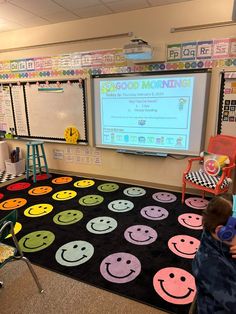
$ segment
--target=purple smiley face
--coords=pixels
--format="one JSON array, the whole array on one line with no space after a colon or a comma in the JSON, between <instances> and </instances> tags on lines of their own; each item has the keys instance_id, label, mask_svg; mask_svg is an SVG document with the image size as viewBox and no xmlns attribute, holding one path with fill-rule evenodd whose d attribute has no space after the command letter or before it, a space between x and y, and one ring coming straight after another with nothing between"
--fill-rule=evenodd
<instances>
[{"instance_id":1,"label":"purple smiley face","mask_svg":"<svg viewBox=\"0 0 236 314\"><path fill-rule=\"evenodd\" d=\"M186 213L181 215L178 217L178 222L182 225L188 228L192 229L199 230L203 229L202 220L202 216L197 214L190 213Z\"/></svg>"},{"instance_id":2,"label":"purple smiley face","mask_svg":"<svg viewBox=\"0 0 236 314\"><path fill-rule=\"evenodd\" d=\"M168 217L169 213L165 208L157 206L147 206L143 208L142 208L140 212L143 217L150 220L162 220Z\"/></svg>"},{"instance_id":3,"label":"purple smiley face","mask_svg":"<svg viewBox=\"0 0 236 314\"><path fill-rule=\"evenodd\" d=\"M157 239L157 232L152 228L148 226L144 225L135 225L130 227L129 227L125 230L124 235L125 239L129 242L138 245L145 245L149 244L153 242Z\"/></svg>"},{"instance_id":4,"label":"purple smiley face","mask_svg":"<svg viewBox=\"0 0 236 314\"><path fill-rule=\"evenodd\" d=\"M190 207L197 209L206 209L209 202L209 201L203 198L197 197L190 197L192 198L188 198L185 200L185 204Z\"/></svg>"},{"instance_id":5,"label":"purple smiley face","mask_svg":"<svg viewBox=\"0 0 236 314\"><path fill-rule=\"evenodd\" d=\"M154 194L153 193L152 197L154 200L159 202L166 203L170 203L176 201L177 197L173 194L168 192L158 192Z\"/></svg>"},{"instance_id":6,"label":"purple smiley face","mask_svg":"<svg viewBox=\"0 0 236 314\"><path fill-rule=\"evenodd\" d=\"M141 270L141 264L139 260L133 255L128 253L120 252L119 253L115 253L108 256L103 260L100 266L100 271L102 276L107 280L114 283L125 283L129 282L133 280L140 274Z\"/></svg>"}]
</instances>

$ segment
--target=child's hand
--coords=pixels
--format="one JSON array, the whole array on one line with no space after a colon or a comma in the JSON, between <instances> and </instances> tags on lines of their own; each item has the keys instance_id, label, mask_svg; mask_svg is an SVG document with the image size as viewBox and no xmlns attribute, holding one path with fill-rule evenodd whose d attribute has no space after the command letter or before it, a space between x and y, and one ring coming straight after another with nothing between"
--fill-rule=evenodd
<instances>
[{"instance_id":1,"label":"child's hand","mask_svg":"<svg viewBox=\"0 0 236 314\"><path fill-rule=\"evenodd\" d=\"M236 245L234 245L230 247L230 253L231 253L233 258L236 258Z\"/></svg>"}]
</instances>

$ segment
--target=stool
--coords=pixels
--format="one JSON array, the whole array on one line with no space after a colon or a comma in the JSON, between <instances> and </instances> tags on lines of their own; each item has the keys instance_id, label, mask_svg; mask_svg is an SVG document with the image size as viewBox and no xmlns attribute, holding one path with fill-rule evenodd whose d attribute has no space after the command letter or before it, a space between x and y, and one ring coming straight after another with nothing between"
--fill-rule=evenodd
<instances>
[{"instance_id":1,"label":"stool","mask_svg":"<svg viewBox=\"0 0 236 314\"><path fill-rule=\"evenodd\" d=\"M44 147L44 143L40 141L33 141L27 143L26 167L26 178L28 181L30 174L31 171L33 175L33 180L34 184L37 180L36 181L36 176L37 172L42 173L42 169L44 169L48 176L49 177L48 167L45 154ZM41 153L39 149L39 148L41 148ZM42 158L42 163L41 161Z\"/></svg>"}]
</instances>

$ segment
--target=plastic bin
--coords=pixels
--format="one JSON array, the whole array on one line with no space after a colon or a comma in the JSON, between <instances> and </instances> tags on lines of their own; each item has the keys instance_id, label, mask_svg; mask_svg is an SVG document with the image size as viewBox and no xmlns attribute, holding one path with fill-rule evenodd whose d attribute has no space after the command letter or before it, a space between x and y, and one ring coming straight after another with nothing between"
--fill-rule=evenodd
<instances>
[{"instance_id":1,"label":"plastic bin","mask_svg":"<svg viewBox=\"0 0 236 314\"><path fill-rule=\"evenodd\" d=\"M12 174L15 175L24 174L25 172L25 159L19 160L18 162L12 163L10 159L8 160L6 160L5 163L6 169L6 173Z\"/></svg>"}]
</instances>

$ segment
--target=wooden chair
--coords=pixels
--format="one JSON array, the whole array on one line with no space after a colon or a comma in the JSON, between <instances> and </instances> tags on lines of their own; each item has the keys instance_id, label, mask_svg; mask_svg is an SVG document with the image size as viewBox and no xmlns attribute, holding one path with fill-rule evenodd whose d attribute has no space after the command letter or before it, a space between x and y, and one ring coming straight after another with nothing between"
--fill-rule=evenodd
<instances>
[{"instance_id":1,"label":"wooden chair","mask_svg":"<svg viewBox=\"0 0 236 314\"><path fill-rule=\"evenodd\" d=\"M0 268L1 268L6 264L11 261L17 260L16 261L22 260L25 261L36 284L40 293L44 291L32 266L30 262L23 254L16 237L14 231L14 226L16 222L17 218L17 210L15 210L10 212L7 216L0 220ZM14 246L10 246L10 245L4 243L5 239L8 234L11 234L13 240ZM3 287L3 283L4 282L0 281L0 288Z\"/></svg>"},{"instance_id":2,"label":"wooden chair","mask_svg":"<svg viewBox=\"0 0 236 314\"><path fill-rule=\"evenodd\" d=\"M205 157L200 157L192 158L188 160L188 165L186 170L183 174L182 181L182 203L184 203L186 188L187 183L193 186L193 187L202 191L204 197L206 192L216 195L222 194L228 191L231 181L232 171L235 167L236 155L236 137L223 135L217 135L211 137L209 143L207 152L210 153L220 155L224 155L228 156L229 160L229 164L222 168L222 175L212 176L206 173L203 168L196 171L192 171L192 167L194 163L203 161Z\"/></svg>"}]
</instances>

